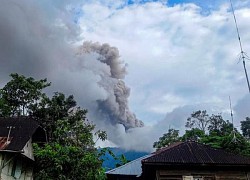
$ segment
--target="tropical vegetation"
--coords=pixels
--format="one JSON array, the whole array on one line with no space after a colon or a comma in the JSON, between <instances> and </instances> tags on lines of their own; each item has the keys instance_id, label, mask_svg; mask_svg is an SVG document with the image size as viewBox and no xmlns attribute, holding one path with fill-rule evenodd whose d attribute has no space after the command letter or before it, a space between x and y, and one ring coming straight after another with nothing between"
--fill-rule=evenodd
<instances>
[{"instance_id":1,"label":"tropical vegetation","mask_svg":"<svg viewBox=\"0 0 250 180\"><path fill-rule=\"evenodd\" d=\"M44 144L34 144L34 152L35 158L34 173L35 179L42 180L52 180L57 179L64 180L73 180L82 179L97 180L106 179L105 174L100 157L105 151L98 151L93 140L94 134L99 139L104 140L108 137L104 131L95 130L95 125L86 118L87 110L78 106L73 95L66 96L66 95L60 92L55 92L53 96L49 97L43 90L52 84L45 79L37 80L31 77L27 77L17 74L10 74L11 79L4 87L0 89L0 117L12 117L29 116L36 120L40 125L46 131L48 142Z\"/></svg>"},{"instance_id":2,"label":"tropical vegetation","mask_svg":"<svg viewBox=\"0 0 250 180\"><path fill-rule=\"evenodd\" d=\"M158 141L154 142L153 147L157 149L168 146L174 142L185 141L194 141L206 144L212 147L217 148L221 148L234 153L238 153L243 155L250 156L250 144L249 140L250 134L250 118L246 116L246 119L241 121L241 127L242 133L237 129L233 125L230 121L224 120L221 114L213 115L215 114L209 115L206 110L199 110L192 113L187 119L185 126L187 128L184 134L180 137L179 130L174 129L170 129L161 137L160 137Z\"/></svg>"}]
</instances>

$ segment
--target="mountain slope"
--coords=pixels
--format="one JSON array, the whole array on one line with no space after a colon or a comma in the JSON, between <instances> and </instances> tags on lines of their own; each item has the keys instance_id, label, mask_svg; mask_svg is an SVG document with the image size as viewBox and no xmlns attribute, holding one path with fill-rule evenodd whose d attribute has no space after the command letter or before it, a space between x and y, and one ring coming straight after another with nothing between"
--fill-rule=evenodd
<instances>
[{"instance_id":1,"label":"mountain slope","mask_svg":"<svg viewBox=\"0 0 250 180\"><path fill-rule=\"evenodd\" d=\"M117 157L121 157L122 153L125 156L128 161L131 161L140 157L144 156L148 154L148 152L141 152L133 151L129 151L119 148L109 148L109 150L111 150L114 154ZM113 169L117 163L120 163L119 160L115 160L110 154L106 153L105 155L101 157L103 160L103 167L107 170Z\"/></svg>"}]
</instances>

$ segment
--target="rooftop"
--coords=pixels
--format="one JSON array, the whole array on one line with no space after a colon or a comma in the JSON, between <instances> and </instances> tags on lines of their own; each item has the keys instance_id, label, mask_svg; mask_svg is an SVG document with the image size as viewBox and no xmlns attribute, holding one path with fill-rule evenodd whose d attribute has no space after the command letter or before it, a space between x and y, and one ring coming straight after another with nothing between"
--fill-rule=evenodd
<instances>
[{"instance_id":1,"label":"rooftop","mask_svg":"<svg viewBox=\"0 0 250 180\"><path fill-rule=\"evenodd\" d=\"M124 175L131 175L140 176L142 172L141 164L141 160L147 158L151 156L152 155L147 155L142 157L141 157L132 161L121 166L106 172L106 174Z\"/></svg>"},{"instance_id":2,"label":"rooftop","mask_svg":"<svg viewBox=\"0 0 250 180\"><path fill-rule=\"evenodd\" d=\"M0 118L0 151L21 151L33 135L39 126L37 122L30 118Z\"/></svg>"},{"instance_id":3,"label":"rooftop","mask_svg":"<svg viewBox=\"0 0 250 180\"><path fill-rule=\"evenodd\" d=\"M250 165L250 158L235 154L226 151L221 149L217 149L210 147L210 146L195 142L189 141L188 142L184 142L178 143L168 147L162 149L156 152L151 156L142 160L142 163L148 164L152 163L157 164L196 164L201 165L199 164L228 165Z\"/></svg>"}]
</instances>

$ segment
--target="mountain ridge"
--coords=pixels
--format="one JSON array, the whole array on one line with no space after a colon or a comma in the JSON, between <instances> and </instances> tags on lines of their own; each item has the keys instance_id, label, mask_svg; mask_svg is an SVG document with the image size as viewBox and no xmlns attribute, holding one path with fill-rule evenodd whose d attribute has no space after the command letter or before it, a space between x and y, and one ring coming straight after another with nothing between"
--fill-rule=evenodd
<instances>
[{"instance_id":1,"label":"mountain ridge","mask_svg":"<svg viewBox=\"0 0 250 180\"><path fill-rule=\"evenodd\" d=\"M111 150L116 157L122 157L120 156L124 155L128 161L132 161L136 159L149 154L148 152L138 151L130 150L126 150L121 148L113 147L106 147L110 150ZM120 161L115 159L110 154L106 153L105 155L101 156L101 158L103 161L102 167L106 169L104 170L110 170L114 168L115 168L117 163L120 163Z\"/></svg>"}]
</instances>

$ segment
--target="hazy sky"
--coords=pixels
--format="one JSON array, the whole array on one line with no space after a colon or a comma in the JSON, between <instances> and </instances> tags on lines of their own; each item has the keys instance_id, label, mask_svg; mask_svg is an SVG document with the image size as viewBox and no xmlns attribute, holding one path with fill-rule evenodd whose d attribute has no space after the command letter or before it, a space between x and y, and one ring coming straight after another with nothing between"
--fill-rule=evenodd
<instances>
[{"instance_id":1,"label":"hazy sky","mask_svg":"<svg viewBox=\"0 0 250 180\"><path fill-rule=\"evenodd\" d=\"M100 44L107 43L112 47L116 47L119 52L119 61L122 67L126 67L127 74L123 80L130 91L124 93L128 97L129 109L145 124L145 128L135 128L125 132L123 126L110 124L106 120L98 125L107 130L111 141L120 146L132 149L150 149L154 141L171 127L184 130L185 120L194 110L207 109L209 113L222 113L226 120L229 116L229 96L231 96L236 125L247 116L249 116L250 100L242 64L239 60L240 50L229 0L150 0L117 0L53 1L48 0L40 1L26 0L22 2L15 0L0 0L0 74L2 78L0 86L7 82L9 73L16 72L39 78L47 77L53 84L51 92L60 91L75 95L80 104L89 109L90 116L98 123L102 117L95 117L96 105L91 102L98 101L104 101L112 97L109 93L107 83L115 84L119 79L113 79L106 64L100 63L94 56L75 57L77 45L81 45L85 41L99 42ZM232 0L235 10L244 51L250 55L250 0ZM246 66L250 74L250 61L246 61Z\"/></svg>"},{"instance_id":2,"label":"hazy sky","mask_svg":"<svg viewBox=\"0 0 250 180\"><path fill-rule=\"evenodd\" d=\"M81 16L78 22L81 26L82 36L85 40L89 40L103 42L107 42L112 45L118 47L121 57L127 64L128 75L126 77L126 81L131 89L130 103L137 116L147 124L151 124L163 118L167 112L171 112L175 108L180 106L198 104L212 104L213 109L222 105L225 109L229 105L228 96L230 95L234 104L248 92L241 62L238 64L238 56L240 51L237 40L237 36L232 15L230 11L229 1L196 1L186 0L182 1L157 1L151 2L139 1L131 2L126 5L123 4L124 1L113 1L117 3L110 1L94 1L83 4ZM249 42L250 38L249 24L250 20L249 1L241 1L234 1L244 50L248 52L250 48Z\"/></svg>"}]
</instances>

